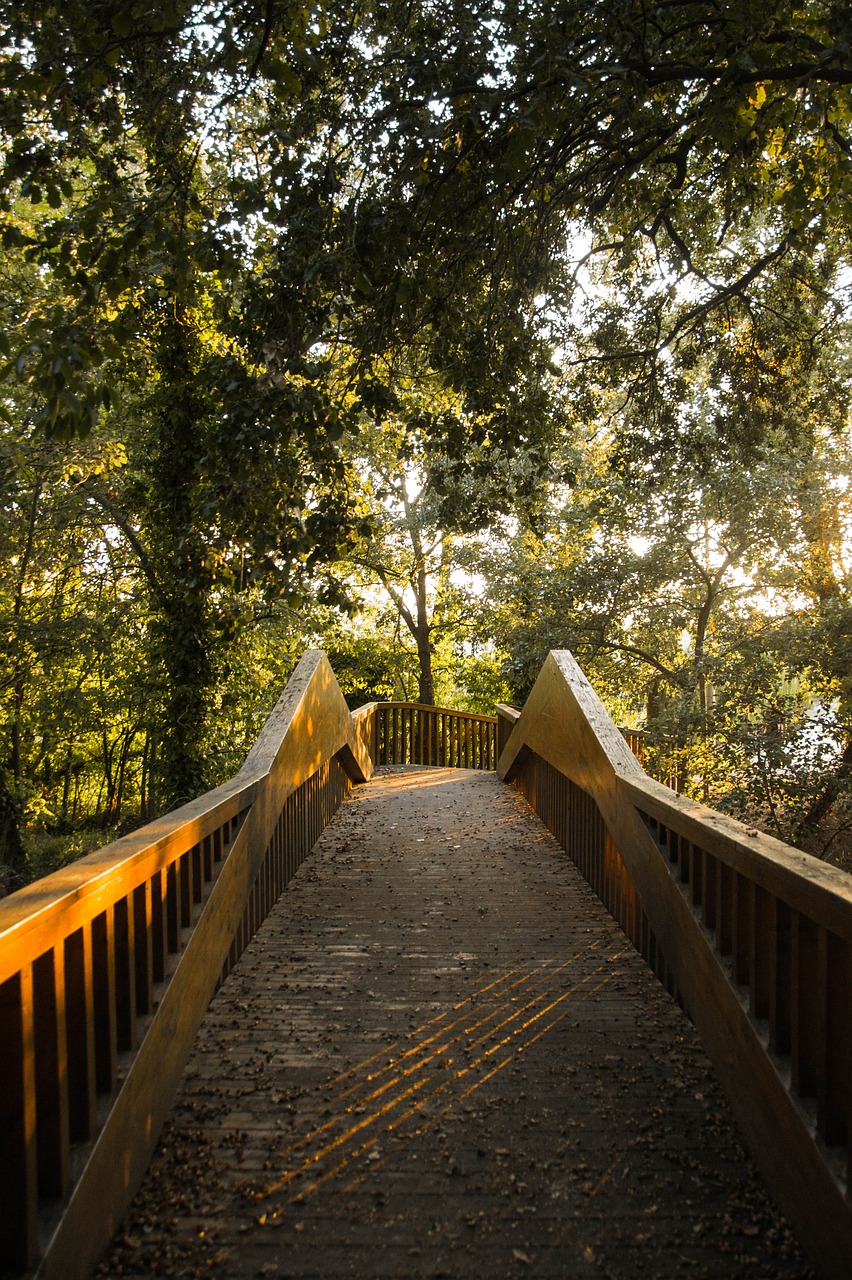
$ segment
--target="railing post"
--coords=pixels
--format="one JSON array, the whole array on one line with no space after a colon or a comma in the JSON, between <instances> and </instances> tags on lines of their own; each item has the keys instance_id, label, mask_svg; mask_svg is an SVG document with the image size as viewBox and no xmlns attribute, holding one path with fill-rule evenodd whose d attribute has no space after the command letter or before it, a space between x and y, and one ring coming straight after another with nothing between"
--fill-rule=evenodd
<instances>
[{"instance_id":1,"label":"railing post","mask_svg":"<svg viewBox=\"0 0 852 1280\"><path fill-rule=\"evenodd\" d=\"M24 1271L35 1259L37 1248L37 1200L36 1076L33 1017L33 965L26 965L21 971L0 985L0 1029L3 1038L0 1056L0 1244L0 1253L6 1266Z\"/></svg>"},{"instance_id":2,"label":"railing post","mask_svg":"<svg viewBox=\"0 0 852 1280\"><path fill-rule=\"evenodd\" d=\"M496 755L498 760L506 747L509 737L520 714L516 709L504 704L498 704L495 709L497 721L496 728Z\"/></svg>"}]
</instances>

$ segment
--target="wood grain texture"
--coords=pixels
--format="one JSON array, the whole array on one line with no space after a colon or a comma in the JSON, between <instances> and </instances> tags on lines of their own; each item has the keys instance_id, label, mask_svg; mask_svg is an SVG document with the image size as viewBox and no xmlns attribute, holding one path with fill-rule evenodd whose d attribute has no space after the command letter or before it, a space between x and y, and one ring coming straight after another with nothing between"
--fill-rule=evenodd
<instances>
[{"instance_id":1,"label":"wood grain texture","mask_svg":"<svg viewBox=\"0 0 852 1280\"><path fill-rule=\"evenodd\" d=\"M521 766L524 752L533 751L590 794L596 803L640 897L650 925L687 1008L717 1068L753 1154L823 1272L840 1280L852 1275L852 1215L843 1176L824 1159L809 1117L788 1090L781 1071L765 1050L762 1030L751 1019L693 906L642 817L643 812L690 843L694 852L706 852L736 873L740 898L747 884L753 909L756 895L773 895L841 940L848 940L852 922L852 895L847 876L718 815L648 779L570 654L551 652L498 760L498 774L509 781ZM767 969L766 1005L771 994L786 1020L789 997L770 987ZM705 865L701 859L701 891Z\"/></svg>"}]
</instances>

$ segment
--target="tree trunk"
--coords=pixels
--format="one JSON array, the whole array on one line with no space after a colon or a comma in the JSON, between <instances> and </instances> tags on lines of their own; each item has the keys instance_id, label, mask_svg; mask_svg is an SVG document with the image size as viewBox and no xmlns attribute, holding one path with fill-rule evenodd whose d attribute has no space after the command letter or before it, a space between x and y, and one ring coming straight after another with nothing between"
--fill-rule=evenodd
<instances>
[{"instance_id":1,"label":"tree trunk","mask_svg":"<svg viewBox=\"0 0 852 1280\"><path fill-rule=\"evenodd\" d=\"M199 532L196 502L204 404L197 380L195 337L172 313L161 322L156 360L162 376L152 404L155 421L155 440L151 471L153 481L147 516L152 551L159 563L161 613L151 630L155 637L155 656L164 671L166 683L162 723L159 778L162 797L169 808L184 802L206 790L207 778L204 743L212 677L211 651L213 640L209 603L210 578L205 566L203 540Z\"/></svg>"},{"instance_id":2,"label":"tree trunk","mask_svg":"<svg viewBox=\"0 0 852 1280\"><path fill-rule=\"evenodd\" d=\"M22 869L26 860L19 827L19 811L18 806L8 788L4 771L0 769L0 862L16 870Z\"/></svg>"},{"instance_id":3,"label":"tree trunk","mask_svg":"<svg viewBox=\"0 0 852 1280\"><path fill-rule=\"evenodd\" d=\"M418 678L419 694L419 701L422 705L433 706L435 702L434 693L434 682L432 666L432 653L428 634L425 638L418 636L417 644L419 668Z\"/></svg>"}]
</instances>

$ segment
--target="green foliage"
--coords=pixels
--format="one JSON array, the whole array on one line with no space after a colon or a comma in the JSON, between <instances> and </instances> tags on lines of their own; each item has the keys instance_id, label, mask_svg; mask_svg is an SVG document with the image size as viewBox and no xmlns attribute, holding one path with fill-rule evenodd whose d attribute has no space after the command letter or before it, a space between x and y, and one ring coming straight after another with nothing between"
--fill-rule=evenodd
<instances>
[{"instance_id":1,"label":"green foliage","mask_svg":"<svg viewBox=\"0 0 852 1280\"><path fill-rule=\"evenodd\" d=\"M0 0L1 415L0 613L9 642L0 659L0 860L18 869L28 858L24 827L48 844L87 820L112 829L188 797L233 770L306 643L329 647L351 702L390 694L489 709L491 699L522 701L548 647L573 647L622 719L644 717L656 766L731 809L800 835L822 797L843 803L842 751L850 726L849 511L852 21L840 0L776 5L534 3L500 8L423 4L284 6L259 2L73 0L61 7ZM837 717L818 751L800 745L818 714Z\"/></svg>"}]
</instances>

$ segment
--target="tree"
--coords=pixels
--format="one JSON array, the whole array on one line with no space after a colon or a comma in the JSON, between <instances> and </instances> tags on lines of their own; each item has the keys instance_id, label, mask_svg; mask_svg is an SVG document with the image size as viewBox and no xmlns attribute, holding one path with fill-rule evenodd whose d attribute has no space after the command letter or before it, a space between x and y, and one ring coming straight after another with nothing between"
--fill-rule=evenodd
<instances>
[{"instance_id":1,"label":"tree","mask_svg":"<svg viewBox=\"0 0 852 1280\"><path fill-rule=\"evenodd\" d=\"M616 430L591 429L573 489L562 491L544 528L522 530L496 551L489 574L493 612L483 624L501 643L521 701L548 648L569 647L576 653L622 722L644 721L649 731L648 765L716 803L768 823L784 839L799 834L814 791L845 777L844 751L849 717L838 632L830 642L816 586L830 597L833 617L845 616L849 569L844 564L850 461L847 442L820 428L793 447L782 429L771 442L751 446L749 468L721 445L714 425L715 390L698 382L680 411L682 444L658 455L659 439L649 434L643 485L622 461L622 439ZM825 728L815 740L820 715Z\"/></svg>"},{"instance_id":2,"label":"tree","mask_svg":"<svg viewBox=\"0 0 852 1280\"><path fill-rule=\"evenodd\" d=\"M252 38L254 6L233 6L220 14L183 3L156 11L107 2L94 10L73 4L58 24L15 11L6 76L19 98L4 123L14 136L6 160L6 243L23 261L37 265L36 282L52 303L7 314L16 345L8 371L29 393L34 421L57 437L98 429L103 416L131 413L130 458L123 483L89 491L138 557L152 605L151 660L165 674L159 734L163 800L175 804L208 784L203 735L217 677L216 650L239 616L234 591L265 575L276 594L298 593L302 580L324 559L333 559L348 514L347 479L335 442L342 428L323 386L321 369L312 376L302 348L295 366L283 367L281 335L259 321L252 287L270 266L261 228L253 244L243 228L258 193L245 179L252 109L234 96L237 84L249 88L260 53L234 43ZM278 67L293 45L313 38L297 21L276 52ZM231 169L215 158L215 145L230 141ZM35 211L22 217L21 198Z\"/></svg>"},{"instance_id":3,"label":"tree","mask_svg":"<svg viewBox=\"0 0 852 1280\"><path fill-rule=\"evenodd\" d=\"M791 281L810 311L830 321L842 305L842 273L848 258L850 219L850 18L845 4L749 5L723 10L712 4L641 5L632 0L592 7L566 0L560 4L512 6L498 14L455 8L443 32L426 9L390 10L380 59L396 128L386 147L392 162L383 167L386 214L376 235L364 239L363 266L370 281L383 281L381 316L384 337L392 320L410 337L427 325L437 351L457 352L458 377L477 365L476 351L495 357L506 314L524 314L538 294L565 310L577 288L564 271L566 237L581 231L588 241L584 260L601 259L630 280L629 308L604 316L591 344L577 333L578 360L609 363L650 401L664 360L682 355L687 362L706 339L705 320L722 316L746 328L755 355L770 356L779 322L761 295ZM412 51L418 42L432 52L415 72ZM484 304L471 312L472 282L479 281ZM715 339L722 343L724 326L715 321ZM404 251L395 239L405 223Z\"/></svg>"}]
</instances>

